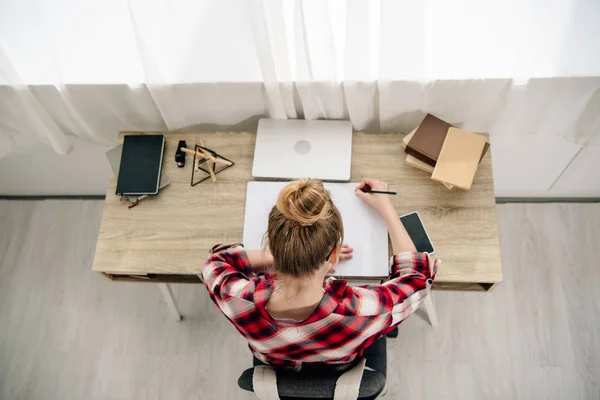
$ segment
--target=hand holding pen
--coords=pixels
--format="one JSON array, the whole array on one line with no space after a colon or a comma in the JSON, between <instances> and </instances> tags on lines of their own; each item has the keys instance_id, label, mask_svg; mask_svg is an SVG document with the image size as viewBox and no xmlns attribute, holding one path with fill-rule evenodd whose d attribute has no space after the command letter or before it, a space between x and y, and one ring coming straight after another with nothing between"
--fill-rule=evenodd
<instances>
[{"instance_id":1,"label":"hand holding pen","mask_svg":"<svg viewBox=\"0 0 600 400\"><path fill-rule=\"evenodd\" d=\"M387 191L387 183L377 180L369 178L365 178L356 189L357 196L379 212L383 216L391 212L395 213L394 208L392 204L390 195L396 195L396 192Z\"/></svg>"}]
</instances>

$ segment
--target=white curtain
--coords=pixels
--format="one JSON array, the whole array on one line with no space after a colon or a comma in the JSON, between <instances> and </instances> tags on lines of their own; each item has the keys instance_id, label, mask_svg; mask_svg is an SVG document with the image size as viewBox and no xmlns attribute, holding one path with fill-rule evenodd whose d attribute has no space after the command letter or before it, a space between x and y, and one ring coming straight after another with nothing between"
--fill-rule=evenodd
<instances>
[{"instance_id":1,"label":"white curtain","mask_svg":"<svg viewBox=\"0 0 600 400\"><path fill-rule=\"evenodd\" d=\"M206 130L255 130L258 118L350 119L356 130L407 131L415 127L427 111L469 130L491 132L493 136L554 136L580 146L600 146L600 23L600 2L593 0L492 0L429 0L419 1L375 0L74 0L23 0L0 2L0 155L27 141L43 141L63 155L71 150L70 135L96 143L110 145L119 130L201 129Z\"/></svg>"}]
</instances>

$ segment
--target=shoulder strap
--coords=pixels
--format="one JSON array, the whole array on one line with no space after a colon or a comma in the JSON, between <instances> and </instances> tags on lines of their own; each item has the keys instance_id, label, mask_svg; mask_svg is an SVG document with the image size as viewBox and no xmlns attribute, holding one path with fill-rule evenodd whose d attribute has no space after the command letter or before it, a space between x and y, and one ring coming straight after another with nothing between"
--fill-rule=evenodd
<instances>
[{"instance_id":1,"label":"shoulder strap","mask_svg":"<svg viewBox=\"0 0 600 400\"><path fill-rule=\"evenodd\" d=\"M279 400L275 370L268 366L255 366L253 374L253 390L258 399L263 400Z\"/></svg>"},{"instance_id":2,"label":"shoulder strap","mask_svg":"<svg viewBox=\"0 0 600 400\"><path fill-rule=\"evenodd\" d=\"M358 364L348 371L343 374L337 379L334 394L334 400L354 400L358 399L360 386L364 368L367 361L363 358Z\"/></svg>"}]
</instances>

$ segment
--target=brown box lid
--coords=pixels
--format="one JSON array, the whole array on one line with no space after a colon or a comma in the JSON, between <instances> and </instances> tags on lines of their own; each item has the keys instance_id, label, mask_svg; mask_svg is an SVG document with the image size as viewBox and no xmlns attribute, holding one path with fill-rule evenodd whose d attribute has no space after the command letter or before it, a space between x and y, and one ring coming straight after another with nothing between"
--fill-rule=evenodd
<instances>
[{"instance_id":1,"label":"brown box lid","mask_svg":"<svg viewBox=\"0 0 600 400\"><path fill-rule=\"evenodd\" d=\"M449 128L454 126L450 124L428 113L405 148L405 152L430 165L435 166L437 161Z\"/></svg>"}]
</instances>

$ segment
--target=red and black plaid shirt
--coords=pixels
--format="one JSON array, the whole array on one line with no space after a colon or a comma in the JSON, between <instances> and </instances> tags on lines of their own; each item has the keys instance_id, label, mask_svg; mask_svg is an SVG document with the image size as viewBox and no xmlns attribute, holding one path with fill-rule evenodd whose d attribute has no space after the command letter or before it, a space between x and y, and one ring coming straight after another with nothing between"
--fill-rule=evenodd
<instances>
[{"instance_id":1,"label":"red and black plaid shirt","mask_svg":"<svg viewBox=\"0 0 600 400\"><path fill-rule=\"evenodd\" d=\"M266 303L277 286L273 274L268 272L254 273L244 249L238 244L215 246L203 268L202 277L213 301L249 342L249 347L258 359L275 367L299 368L303 362L350 363L360 356L376 340L386 334L416 310L427 294L437 268L437 261L430 267L426 253L402 253L392 257L389 281L379 285L352 287L344 280L329 278L324 282L324 297L313 313L302 322L286 322L272 318L266 310Z\"/></svg>"}]
</instances>

